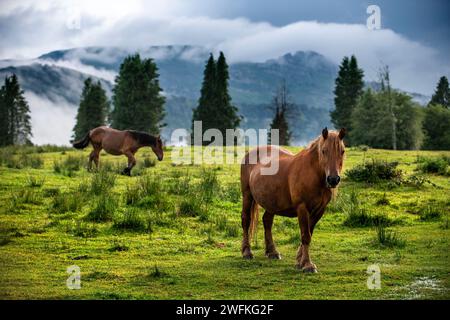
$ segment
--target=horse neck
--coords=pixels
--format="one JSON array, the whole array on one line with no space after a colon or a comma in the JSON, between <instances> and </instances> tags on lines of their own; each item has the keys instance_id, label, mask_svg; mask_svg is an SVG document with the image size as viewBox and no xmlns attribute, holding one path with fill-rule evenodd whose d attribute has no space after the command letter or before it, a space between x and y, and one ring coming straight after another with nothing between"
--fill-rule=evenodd
<instances>
[{"instance_id":1,"label":"horse neck","mask_svg":"<svg viewBox=\"0 0 450 320\"><path fill-rule=\"evenodd\" d=\"M146 133L138 132L131 132L131 133L134 138L137 148L146 147L154 147L156 144L155 138L152 136Z\"/></svg>"},{"instance_id":2,"label":"horse neck","mask_svg":"<svg viewBox=\"0 0 450 320\"><path fill-rule=\"evenodd\" d=\"M306 149L301 151L294 157L294 161L295 165L293 166L293 170L300 171L306 171L310 174L314 175L317 178L311 180L316 181L321 187L325 178L325 172L321 167L319 163L319 153L317 144L313 144Z\"/></svg>"}]
</instances>

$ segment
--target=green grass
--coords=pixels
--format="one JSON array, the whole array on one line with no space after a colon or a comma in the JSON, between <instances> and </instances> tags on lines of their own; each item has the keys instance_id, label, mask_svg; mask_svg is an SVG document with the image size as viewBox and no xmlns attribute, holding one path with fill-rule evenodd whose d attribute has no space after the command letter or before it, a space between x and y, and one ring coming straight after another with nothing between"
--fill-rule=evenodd
<instances>
[{"instance_id":1,"label":"green grass","mask_svg":"<svg viewBox=\"0 0 450 320\"><path fill-rule=\"evenodd\" d=\"M143 149L136 156L139 168L131 178L116 174L126 165L126 158L102 155L100 161L104 169L90 173L86 169L89 150L79 151L51 146L0 149L0 299L304 299L450 299L450 236L449 232L450 186L448 176L424 169L418 177L419 159L442 159L450 157L450 152L366 150L362 148L348 149L343 178L337 197L330 205L314 231L310 254L320 272L316 274L304 274L295 269L295 256L300 239L297 220L276 216L272 235L283 260L270 260L264 257L264 228L260 220L253 251L255 259L248 261L241 259L241 197L239 189L239 165L172 165L169 148L162 163L156 160L150 149ZM402 170L402 183L381 179L349 179L345 173L365 162L371 164L373 159L382 163L398 163L397 169ZM373 264L380 265L382 290L367 290L367 267ZM67 266L78 265L81 270L81 290L70 290L66 288ZM299 148L288 148L296 153Z\"/></svg>"}]
</instances>

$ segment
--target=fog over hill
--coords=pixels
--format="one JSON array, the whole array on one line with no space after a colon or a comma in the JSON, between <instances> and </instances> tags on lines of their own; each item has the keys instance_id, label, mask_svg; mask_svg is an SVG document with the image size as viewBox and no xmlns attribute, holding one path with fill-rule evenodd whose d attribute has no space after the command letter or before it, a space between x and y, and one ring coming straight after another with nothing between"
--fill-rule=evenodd
<instances>
[{"instance_id":1,"label":"fog over hill","mask_svg":"<svg viewBox=\"0 0 450 320\"><path fill-rule=\"evenodd\" d=\"M290 119L294 137L294 143L303 144L317 135L324 126L331 127L329 111L333 106L333 89L338 67L320 54L310 51L287 54L264 62L242 62L230 64L230 92L233 102L243 117L242 128L268 128L272 116L268 107L278 86L285 79L292 101L297 105L298 115L295 119ZM75 116L84 80L89 76L100 81L110 97L115 77L124 58L135 51L117 47L88 47L48 52L35 59L26 61L10 60L0 61L0 77L4 78L7 74L16 73L28 99L32 112L33 142L40 144L47 143L68 144L75 120ZM172 131L177 128L190 128L192 109L196 106L202 80L204 64L210 53L205 48L196 46L152 46L138 51L142 57L151 57L155 60L159 69L160 83L166 97L166 117L164 121L167 125L163 131L163 137L168 141Z\"/></svg>"}]
</instances>

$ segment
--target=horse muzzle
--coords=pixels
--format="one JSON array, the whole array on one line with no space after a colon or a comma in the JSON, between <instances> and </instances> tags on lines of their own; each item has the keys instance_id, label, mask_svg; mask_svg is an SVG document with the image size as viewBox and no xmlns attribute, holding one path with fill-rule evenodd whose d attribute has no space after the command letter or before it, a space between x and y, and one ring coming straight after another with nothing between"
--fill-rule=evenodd
<instances>
[{"instance_id":1,"label":"horse muzzle","mask_svg":"<svg viewBox=\"0 0 450 320\"><path fill-rule=\"evenodd\" d=\"M328 188L334 188L339 184L340 180L340 176L338 175L334 176L327 176L326 180Z\"/></svg>"}]
</instances>

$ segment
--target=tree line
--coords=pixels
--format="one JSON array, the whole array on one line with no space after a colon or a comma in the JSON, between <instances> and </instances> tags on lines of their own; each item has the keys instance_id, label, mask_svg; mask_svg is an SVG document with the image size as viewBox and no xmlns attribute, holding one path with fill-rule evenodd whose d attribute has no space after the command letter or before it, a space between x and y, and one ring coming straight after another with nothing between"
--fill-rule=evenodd
<instances>
[{"instance_id":1,"label":"tree line","mask_svg":"<svg viewBox=\"0 0 450 320\"><path fill-rule=\"evenodd\" d=\"M335 83L334 98L335 109L330 112L331 121L336 128L345 127L349 133L346 138L346 143L351 146L364 144L374 148L397 149L450 149L450 110L449 103L450 93L448 80L445 76L441 77L429 104L424 108L415 103L409 95L392 88L388 66L379 71L379 88L371 89L364 86L364 72L358 65L356 56L343 57ZM73 140L81 139L92 128L108 124L117 129L133 129L159 135L163 124L165 98L160 87L158 69L152 58L142 59L138 53L125 58L121 65L113 87L112 101L108 100L106 93L100 82L89 78L85 80L76 117L76 123L73 129ZM242 119L232 101L229 91L229 68L224 55L221 51L216 61L211 53L205 65L202 84L197 105L192 114L192 128L195 121L202 121L202 134L207 130L213 128L218 129L225 137L225 130L238 128ZM5 83L0 89L0 146L29 143L32 136L30 110L15 74L5 78ZM290 123L296 116L297 107L290 99L286 82L284 80L275 92L271 106L273 116L269 129L279 129L279 145L289 145L292 137Z\"/></svg>"},{"instance_id":2,"label":"tree line","mask_svg":"<svg viewBox=\"0 0 450 320\"><path fill-rule=\"evenodd\" d=\"M414 102L410 95L392 88L390 78L389 66L383 66L379 72L379 88L375 89L369 88L364 89L364 71L358 67L356 56L343 57L335 83L335 109L330 112L331 120L336 128L345 127L347 130L346 143L351 146L360 145L367 145L374 148L393 149L421 149L446 150L450 149L450 111L449 104L450 92L448 80L444 75L439 79L436 89L431 99L425 108Z\"/></svg>"}]
</instances>

